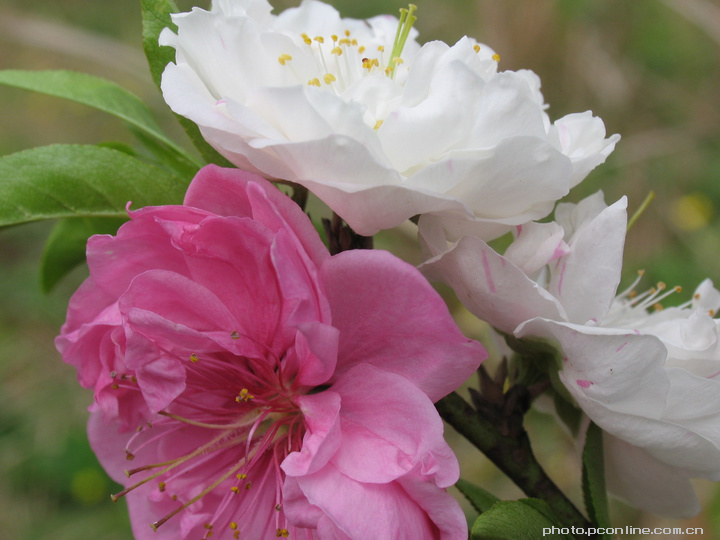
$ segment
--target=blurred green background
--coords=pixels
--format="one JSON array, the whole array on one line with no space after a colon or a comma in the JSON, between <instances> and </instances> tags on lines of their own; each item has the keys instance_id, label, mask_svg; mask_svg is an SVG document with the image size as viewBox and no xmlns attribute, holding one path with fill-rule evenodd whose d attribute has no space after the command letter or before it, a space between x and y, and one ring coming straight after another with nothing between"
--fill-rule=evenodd
<instances>
[{"instance_id":1,"label":"blurred green background","mask_svg":"<svg viewBox=\"0 0 720 540\"><path fill-rule=\"evenodd\" d=\"M627 282L643 267L648 288L658 279L686 290L674 300L679 304L707 275L720 284L720 54L720 1L706 0L417 0L421 41L440 39L452 43L466 33L491 46L501 55L501 69L532 69L540 75L551 118L589 109L604 119L608 133L621 133L623 138L612 157L569 195L573 201L602 188L609 203L628 194L631 214L651 190L658 196L632 230L627 242L625 272ZM0 537L15 540L127 539L130 535L124 503L113 505L107 495L116 489L98 465L87 445L84 428L91 396L77 386L73 369L61 363L52 342L64 318L67 299L85 276L81 268L46 297L38 287L38 263L50 224L42 223L8 229L0 235L0 517ZM164 126L180 141L185 139L150 80L141 50L140 1L54 0L0 0L0 69L73 69L106 77L130 89L151 105ZM119 121L79 105L0 86L0 155L51 143L93 143L109 141L135 142ZM568 439L543 415L533 412L530 427L539 456L555 480L580 504L578 467ZM619 503L613 507L615 526L704 526L707 537L720 537L720 491L714 483L697 482L705 509L699 517L682 522L641 514ZM459 441L464 476L474 479L504 498L521 496L484 458ZM333 0L344 16L363 18L382 13L396 13L404 2ZM458 316L470 334L478 329L472 319L459 311ZM299 4L295 1L275 1L276 10ZM399 245L391 235L379 240L380 245ZM179 1L180 8L187 11L194 2Z\"/></svg>"}]
</instances>

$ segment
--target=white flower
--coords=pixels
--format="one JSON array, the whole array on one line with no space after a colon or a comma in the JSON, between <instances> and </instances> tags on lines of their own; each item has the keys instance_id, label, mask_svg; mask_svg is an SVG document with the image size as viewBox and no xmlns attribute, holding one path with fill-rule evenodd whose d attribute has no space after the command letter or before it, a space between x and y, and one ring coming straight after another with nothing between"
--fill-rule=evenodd
<instances>
[{"instance_id":1,"label":"white flower","mask_svg":"<svg viewBox=\"0 0 720 540\"><path fill-rule=\"evenodd\" d=\"M358 232L367 235L398 225L411 216L430 212L443 215L448 230L456 234L469 229L486 239L502 234L511 227L549 214L555 202L609 155L620 136L606 138L603 122L589 112L569 115L552 124L546 114L538 77L530 71L497 71L498 54L466 36L451 47L439 41L418 46L411 12L399 23L395 17L383 16L367 20L342 19L333 7L311 0L275 16L266 0L215 0L209 12L196 8L191 12L172 16L179 34L166 29L161 35L161 44L176 48L176 63L168 65L163 76L162 93L173 110L198 124L205 139L237 166L272 177L300 183L314 192Z\"/></svg>"},{"instance_id":2,"label":"white flower","mask_svg":"<svg viewBox=\"0 0 720 540\"><path fill-rule=\"evenodd\" d=\"M473 314L504 332L511 333L523 322L536 317L583 324L590 320L599 320L609 311L619 283L626 226L626 201L624 197L609 207L605 205L601 191L577 204L559 203L556 213L557 223L528 223L517 227L515 240L502 257L480 238L465 235L449 248L443 224L436 216L422 216L419 222L420 240L429 259L419 267L429 279L445 282L452 287L461 301Z\"/></svg>"},{"instance_id":3,"label":"white flower","mask_svg":"<svg viewBox=\"0 0 720 540\"><path fill-rule=\"evenodd\" d=\"M600 192L576 205L558 205L555 223L524 225L503 257L477 238L464 237L444 252L447 244L439 224L430 216L422 216L419 225L424 247L433 257L420 267L431 278L447 281L472 313L503 331L522 337L543 337L558 343L563 359L558 378L586 415L606 432L605 443L608 486L612 492L642 510L673 517L690 517L701 510L689 478L720 479L720 322L713 317L720 307L720 294L708 279L699 286L690 301L679 307L659 309L661 300L679 289L668 290L663 283L642 294L633 293L638 281L617 295L626 225L625 199L606 208Z\"/></svg>"}]
</instances>

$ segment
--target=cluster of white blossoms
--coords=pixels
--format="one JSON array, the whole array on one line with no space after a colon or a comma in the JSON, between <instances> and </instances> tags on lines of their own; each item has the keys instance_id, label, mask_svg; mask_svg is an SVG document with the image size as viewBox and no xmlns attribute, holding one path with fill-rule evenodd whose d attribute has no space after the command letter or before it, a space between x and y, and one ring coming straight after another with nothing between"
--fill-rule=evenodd
<instances>
[{"instance_id":1,"label":"cluster of white blossoms","mask_svg":"<svg viewBox=\"0 0 720 540\"><path fill-rule=\"evenodd\" d=\"M634 291L640 279L618 294L627 219L625 198L606 207L601 191L577 204L559 203L553 223L529 223L517 229L515 240L502 256L478 238L463 237L449 248L434 217L420 219L421 238L430 258L421 266L428 277L448 283L471 312L497 328L520 337L542 337L558 344L563 358L558 377L585 414L608 433L605 439L607 479L612 492L637 507L664 516L689 517L701 510L689 478L697 477L720 481L720 322L714 318L720 307L720 294L709 280L703 281L685 305L663 309L660 303L667 295L681 293L679 288L668 289L663 283L641 294Z\"/></svg>"},{"instance_id":2,"label":"cluster of white blossoms","mask_svg":"<svg viewBox=\"0 0 720 540\"><path fill-rule=\"evenodd\" d=\"M547 115L538 77L530 71L498 71L499 56L489 47L465 36L452 46L437 41L419 45L414 27L414 5L398 19L386 15L365 21L341 18L332 7L313 0L275 16L266 0L215 0L210 11L198 9L172 17L178 31L164 30L160 43L176 48L176 62L166 68L161 87L172 110L196 122L207 141L237 167L306 186L360 234L371 235L418 215L421 241L427 260L420 267L428 278L447 282L473 314L505 333L546 338L558 344L563 360L558 376L581 410L605 431L608 483L614 492L640 508L665 515L688 516L700 510L689 479L697 476L720 481L720 344L715 313L720 307L720 294L709 281L703 282L686 305L652 313L648 309L664 298L663 286L635 297L630 291L618 294L627 221L625 198L607 207L600 192L576 204L557 204L554 222L537 223L552 212L556 203L612 152L619 136L606 137L604 123L589 112L568 115L553 122ZM516 240L500 255L487 242L511 230Z\"/></svg>"}]
</instances>

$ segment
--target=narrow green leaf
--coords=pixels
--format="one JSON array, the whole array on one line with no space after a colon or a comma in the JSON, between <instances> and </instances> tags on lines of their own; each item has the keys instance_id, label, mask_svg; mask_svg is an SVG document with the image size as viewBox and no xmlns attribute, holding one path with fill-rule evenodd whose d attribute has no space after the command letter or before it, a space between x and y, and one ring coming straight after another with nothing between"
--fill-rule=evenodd
<instances>
[{"instance_id":1,"label":"narrow green leaf","mask_svg":"<svg viewBox=\"0 0 720 540\"><path fill-rule=\"evenodd\" d=\"M559 417L570 430L573 435L577 435L579 431L583 415L581 410L572 402L567 401L564 397L557 392L553 390L552 395L554 401L555 409Z\"/></svg>"},{"instance_id":2,"label":"narrow green leaf","mask_svg":"<svg viewBox=\"0 0 720 540\"><path fill-rule=\"evenodd\" d=\"M158 38L163 29L167 27L177 32L177 26L172 22L171 15L179 11L175 3L171 0L142 0L143 40L143 46L148 62L152 77L156 84L160 89L163 71L168 64L175 61L175 50L171 47L158 45ZM226 167L235 167L231 163L206 142L196 124L183 116L175 115L193 143L207 163L212 163Z\"/></svg>"},{"instance_id":3,"label":"narrow green leaf","mask_svg":"<svg viewBox=\"0 0 720 540\"><path fill-rule=\"evenodd\" d=\"M587 431L585 445L582 458L583 466L582 478L583 492L586 508L591 522L598 527L609 527L610 523L607 493L605 482L603 445L603 437L602 430L595 424L591 422ZM604 535L602 540L611 540L613 535Z\"/></svg>"},{"instance_id":4,"label":"narrow green leaf","mask_svg":"<svg viewBox=\"0 0 720 540\"><path fill-rule=\"evenodd\" d=\"M163 71L168 64L175 61L175 51L172 47L160 46L158 42L159 36L163 29L167 27L176 32L178 27L173 23L170 15L180 11L173 0L142 0L143 40L143 46L152 77L156 85L160 88Z\"/></svg>"},{"instance_id":5,"label":"narrow green leaf","mask_svg":"<svg viewBox=\"0 0 720 540\"><path fill-rule=\"evenodd\" d=\"M0 227L45 219L69 217L107 217L122 218L126 216L125 205L131 200L135 208L150 205L181 203L189 181L116 150L94 146L70 145L53 145L23 151L0 158Z\"/></svg>"},{"instance_id":6,"label":"narrow green leaf","mask_svg":"<svg viewBox=\"0 0 720 540\"><path fill-rule=\"evenodd\" d=\"M462 479L459 479L455 486L467 499L478 512L481 513L488 511L499 499L482 488Z\"/></svg>"},{"instance_id":7,"label":"narrow green leaf","mask_svg":"<svg viewBox=\"0 0 720 540\"><path fill-rule=\"evenodd\" d=\"M62 70L51 71L0 70L0 84L16 87L74 101L97 109L118 117L165 144L184 159L189 159L185 154L184 150L164 133L145 104L136 96L113 82L88 74ZM202 165L197 163L198 168Z\"/></svg>"},{"instance_id":8,"label":"narrow green leaf","mask_svg":"<svg viewBox=\"0 0 720 540\"><path fill-rule=\"evenodd\" d=\"M94 234L114 234L126 218L63 218L55 225L46 243L40 269L41 289L46 293L50 292L61 279L77 266L84 262L87 239Z\"/></svg>"},{"instance_id":9,"label":"narrow green leaf","mask_svg":"<svg viewBox=\"0 0 720 540\"><path fill-rule=\"evenodd\" d=\"M572 528L568 527L563 528L558 523L550 509L544 501L537 499L524 499L516 501L499 501L488 510L480 515L473 525L471 535L471 540L538 540L542 539L563 540L573 540ZM563 530L568 532L563 534Z\"/></svg>"},{"instance_id":10,"label":"narrow green leaf","mask_svg":"<svg viewBox=\"0 0 720 540\"><path fill-rule=\"evenodd\" d=\"M193 178L198 171L199 167L194 163L182 158L176 153L143 132L131 127L130 129L145 148L151 155L153 162L159 166L164 167L169 169L171 173L177 174L182 177Z\"/></svg>"}]
</instances>

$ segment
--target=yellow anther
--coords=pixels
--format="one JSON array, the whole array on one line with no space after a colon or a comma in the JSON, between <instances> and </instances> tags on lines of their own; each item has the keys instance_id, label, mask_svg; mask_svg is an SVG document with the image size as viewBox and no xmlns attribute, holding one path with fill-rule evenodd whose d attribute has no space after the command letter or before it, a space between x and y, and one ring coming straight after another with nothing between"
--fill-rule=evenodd
<instances>
[{"instance_id":1,"label":"yellow anther","mask_svg":"<svg viewBox=\"0 0 720 540\"><path fill-rule=\"evenodd\" d=\"M494 55L493 53L492 59L497 62L500 62L500 55L496 53Z\"/></svg>"},{"instance_id":2,"label":"yellow anther","mask_svg":"<svg viewBox=\"0 0 720 540\"><path fill-rule=\"evenodd\" d=\"M665 290L666 286L667 285L663 282L658 282L657 287L659 291Z\"/></svg>"},{"instance_id":3,"label":"yellow anther","mask_svg":"<svg viewBox=\"0 0 720 540\"><path fill-rule=\"evenodd\" d=\"M323 76L324 83L328 85L329 85L333 82L336 81L336 77L333 75L329 73L328 73Z\"/></svg>"},{"instance_id":4,"label":"yellow anther","mask_svg":"<svg viewBox=\"0 0 720 540\"><path fill-rule=\"evenodd\" d=\"M233 486L232 488L231 486L231 491L236 494L240 492L239 487L235 486Z\"/></svg>"},{"instance_id":5,"label":"yellow anther","mask_svg":"<svg viewBox=\"0 0 720 540\"><path fill-rule=\"evenodd\" d=\"M113 384L112 383L111 388L115 390L119 389L119 385L117 384Z\"/></svg>"},{"instance_id":6,"label":"yellow anther","mask_svg":"<svg viewBox=\"0 0 720 540\"><path fill-rule=\"evenodd\" d=\"M126 450L126 460L129 461L133 460L135 457L135 455L130 452Z\"/></svg>"},{"instance_id":7,"label":"yellow anther","mask_svg":"<svg viewBox=\"0 0 720 540\"><path fill-rule=\"evenodd\" d=\"M231 338L235 340L239 339L240 337L239 333L237 331L233 331L231 334Z\"/></svg>"},{"instance_id":8,"label":"yellow anther","mask_svg":"<svg viewBox=\"0 0 720 540\"><path fill-rule=\"evenodd\" d=\"M358 42L357 39L353 38L351 41L351 45L354 46L358 46Z\"/></svg>"},{"instance_id":9,"label":"yellow anther","mask_svg":"<svg viewBox=\"0 0 720 540\"><path fill-rule=\"evenodd\" d=\"M190 355L190 361L193 363L197 363L199 360L198 356L194 353Z\"/></svg>"},{"instance_id":10,"label":"yellow anther","mask_svg":"<svg viewBox=\"0 0 720 540\"><path fill-rule=\"evenodd\" d=\"M233 534L233 538L237 540L240 538L240 533L239 531L235 531Z\"/></svg>"},{"instance_id":11,"label":"yellow anther","mask_svg":"<svg viewBox=\"0 0 720 540\"><path fill-rule=\"evenodd\" d=\"M404 60L400 57L395 57L392 61L394 65L403 64L404 62Z\"/></svg>"},{"instance_id":12,"label":"yellow anther","mask_svg":"<svg viewBox=\"0 0 720 540\"><path fill-rule=\"evenodd\" d=\"M696 300L699 300L701 296L699 295L701 294L697 293L692 297Z\"/></svg>"},{"instance_id":13,"label":"yellow anther","mask_svg":"<svg viewBox=\"0 0 720 540\"><path fill-rule=\"evenodd\" d=\"M254 399L255 396L250 393L248 389L244 388L243 387L236 398L235 397L236 402L240 403L241 401L245 402L249 402L250 400Z\"/></svg>"},{"instance_id":14,"label":"yellow anther","mask_svg":"<svg viewBox=\"0 0 720 540\"><path fill-rule=\"evenodd\" d=\"M277 504L275 507L275 510L279 512L282 508L281 504Z\"/></svg>"},{"instance_id":15,"label":"yellow anther","mask_svg":"<svg viewBox=\"0 0 720 540\"><path fill-rule=\"evenodd\" d=\"M288 54L281 54L278 58L279 63L282 65L286 65L287 62L291 60L292 60L292 56Z\"/></svg>"},{"instance_id":16,"label":"yellow anther","mask_svg":"<svg viewBox=\"0 0 720 540\"><path fill-rule=\"evenodd\" d=\"M711 309L708 312L708 314L712 317L714 317L715 313L716 313L715 310Z\"/></svg>"},{"instance_id":17,"label":"yellow anther","mask_svg":"<svg viewBox=\"0 0 720 540\"><path fill-rule=\"evenodd\" d=\"M384 52L385 48L383 45L379 45L377 50L380 52Z\"/></svg>"},{"instance_id":18,"label":"yellow anther","mask_svg":"<svg viewBox=\"0 0 720 540\"><path fill-rule=\"evenodd\" d=\"M682 287L680 286L675 286L674 288L675 292L679 293L682 292Z\"/></svg>"},{"instance_id":19,"label":"yellow anther","mask_svg":"<svg viewBox=\"0 0 720 540\"><path fill-rule=\"evenodd\" d=\"M365 47L366 46L360 46L358 49L358 53L362 53L366 50Z\"/></svg>"},{"instance_id":20,"label":"yellow anther","mask_svg":"<svg viewBox=\"0 0 720 540\"><path fill-rule=\"evenodd\" d=\"M206 523L205 525L204 523L204 528L208 530L211 530L213 527L214 526L210 523Z\"/></svg>"},{"instance_id":21,"label":"yellow anther","mask_svg":"<svg viewBox=\"0 0 720 540\"><path fill-rule=\"evenodd\" d=\"M322 44L324 43L324 37L321 36L317 36L313 38L314 40L315 41Z\"/></svg>"},{"instance_id":22,"label":"yellow anther","mask_svg":"<svg viewBox=\"0 0 720 540\"><path fill-rule=\"evenodd\" d=\"M165 482L161 482L158 484L158 488L160 492L164 492L166 488L166 484Z\"/></svg>"},{"instance_id":23,"label":"yellow anther","mask_svg":"<svg viewBox=\"0 0 720 540\"><path fill-rule=\"evenodd\" d=\"M334 34L330 36L332 37L331 38L333 42L337 42L338 40L338 36Z\"/></svg>"},{"instance_id":24,"label":"yellow anther","mask_svg":"<svg viewBox=\"0 0 720 540\"><path fill-rule=\"evenodd\" d=\"M242 480L246 478L247 478L247 474L243 473L238 473L236 476L236 478Z\"/></svg>"},{"instance_id":25,"label":"yellow anther","mask_svg":"<svg viewBox=\"0 0 720 540\"><path fill-rule=\"evenodd\" d=\"M176 501L177 501L178 497L176 494L174 494L171 496L171 500Z\"/></svg>"},{"instance_id":26,"label":"yellow anther","mask_svg":"<svg viewBox=\"0 0 720 540\"><path fill-rule=\"evenodd\" d=\"M373 129L376 130L378 130L382 125L384 121L382 120L377 120L375 124Z\"/></svg>"},{"instance_id":27,"label":"yellow anther","mask_svg":"<svg viewBox=\"0 0 720 540\"><path fill-rule=\"evenodd\" d=\"M350 40L346 38L341 38L338 43L341 45L351 45L351 40Z\"/></svg>"},{"instance_id":28,"label":"yellow anther","mask_svg":"<svg viewBox=\"0 0 720 540\"><path fill-rule=\"evenodd\" d=\"M351 33L349 30L345 30L344 33L345 36L348 37L352 34Z\"/></svg>"},{"instance_id":29,"label":"yellow anther","mask_svg":"<svg viewBox=\"0 0 720 540\"><path fill-rule=\"evenodd\" d=\"M245 486L246 491L247 490L250 490L252 487L252 482L248 482Z\"/></svg>"},{"instance_id":30,"label":"yellow anther","mask_svg":"<svg viewBox=\"0 0 720 540\"><path fill-rule=\"evenodd\" d=\"M337 46L331 50L331 54L337 55L338 56L342 55L343 52L341 47Z\"/></svg>"},{"instance_id":31,"label":"yellow anther","mask_svg":"<svg viewBox=\"0 0 720 540\"><path fill-rule=\"evenodd\" d=\"M312 78L314 79L309 80L307 84L319 87L321 86L320 80L316 78Z\"/></svg>"},{"instance_id":32,"label":"yellow anther","mask_svg":"<svg viewBox=\"0 0 720 540\"><path fill-rule=\"evenodd\" d=\"M393 71L393 68L389 66L385 68L385 74L388 76L392 75Z\"/></svg>"},{"instance_id":33,"label":"yellow anther","mask_svg":"<svg viewBox=\"0 0 720 540\"><path fill-rule=\"evenodd\" d=\"M475 44L473 47L474 51L478 54L481 49L481 48L479 44Z\"/></svg>"},{"instance_id":34,"label":"yellow anther","mask_svg":"<svg viewBox=\"0 0 720 540\"><path fill-rule=\"evenodd\" d=\"M659 303L657 303L653 305L654 310L658 312L663 310L664 309L662 305Z\"/></svg>"},{"instance_id":35,"label":"yellow anther","mask_svg":"<svg viewBox=\"0 0 720 540\"><path fill-rule=\"evenodd\" d=\"M306 44L311 45L312 41L310 37L306 34L304 32L301 36Z\"/></svg>"},{"instance_id":36,"label":"yellow anther","mask_svg":"<svg viewBox=\"0 0 720 540\"><path fill-rule=\"evenodd\" d=\"M229 527L233 530L237 530L238 528L238 524L235 522L231 522L229 525Z\"/></svg>"},{"instance_id":37,"label":"yellow anther","mask_svg":"<svg viewBox=\"0 0 720 540\"><path fill-rule=\"evenodd\" d=\"M288 537L289 535L289 531L286 529L277 529L276 533L276 537Z\"/></svg>"}]
</instances>

